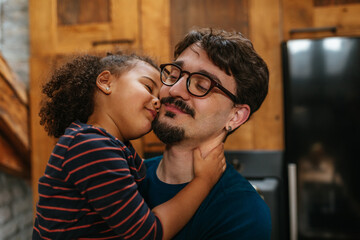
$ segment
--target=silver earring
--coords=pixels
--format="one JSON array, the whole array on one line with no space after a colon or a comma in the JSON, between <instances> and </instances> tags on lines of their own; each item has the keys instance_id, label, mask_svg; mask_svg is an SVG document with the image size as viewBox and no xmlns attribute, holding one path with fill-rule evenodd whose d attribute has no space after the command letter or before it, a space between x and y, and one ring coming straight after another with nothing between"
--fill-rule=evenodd
<instances>
[{"instance_id":1,"label":"silver earring","mask_svg":"<svg viewBox=\"0 0 360 240\"><path fill-rule=\"evenodd\" d=\"M230 132L232 131L232 127L230 126L229 126L227 131Z\"/></svg>"},{"instance_id":2,"label":"silver earring","mask_svg":"<svg viewBox=\"0 0 360 240\"><path fill-rule=\"evenodd\" d=\"M106 87L106 91L110 90L110 88L108 87Z\"/></svg>"}]
</instances>

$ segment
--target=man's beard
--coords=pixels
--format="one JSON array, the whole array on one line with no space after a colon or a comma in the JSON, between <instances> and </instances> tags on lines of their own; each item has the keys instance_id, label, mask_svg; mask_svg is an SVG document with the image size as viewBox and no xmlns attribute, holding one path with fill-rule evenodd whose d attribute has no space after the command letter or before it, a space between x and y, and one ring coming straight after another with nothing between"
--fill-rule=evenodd
<instances>
[{"instance_id":1,"label":"man's beard","mask_svg":"<svg viewBox=\"0 0 360 240\"><path fill-rule=\"evenodd\" d=\"M158 115L152 123L153 131L162 142L169 145L180 142L185 139L185 131L183 128L176 126L172 126L166 123L162 122L159 121L158 117ZM193 118L195 118L195 110L189 106L186 102L180 99L176 99L171 96L167 96L169 97L165 97L160 100L161 104L172 104L176 106L178 108L185 113L189 115ZM172 112L168 111L166 111L164 117L173 118L177 115L176 114Z\"/></svg>"},{"instance_id":2,"label":"man's beard","mask_svg":"<svg viewBox=\"0 0 360 240\"><path fill-rule=\"evenodd\" d=\"M156 118L152 123L153 130L157 137L164 143L168 145L171 145L175 143L181 142L185 137L185 133L184 129L177 126L170 126L169 124L160 122L158 118ZM164 115L170 117L172 116L168 116L174 114L169 112Z\"/></svg>"}]
</instances>

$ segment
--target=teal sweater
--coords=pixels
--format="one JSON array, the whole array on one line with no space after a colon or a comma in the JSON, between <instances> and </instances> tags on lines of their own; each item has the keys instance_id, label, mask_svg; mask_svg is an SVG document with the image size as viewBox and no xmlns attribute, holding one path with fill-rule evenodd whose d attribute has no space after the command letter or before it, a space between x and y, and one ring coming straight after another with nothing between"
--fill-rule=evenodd
<instances>
[{"instance_id":1,"label":"teal sweater","mask_svg":"<svg viewBox=\"0 0 360 240\"><path fill-rule=\"evenodd\" d=\"M174 238L176 240L212 240L216 239L223 240L232 240L236 239L247 240L266 240L270 239L271 231L271 218L269 208L260 196L248 181L243 177L229 164L225 172L189 222ZM167 184L159 180L156 174L156 170L160 161L163 156L159 156L145 161L147 168L147 175L145 179L141 184L139 190L150 208L152 208L170 199L183 188L187 184Z\"/></svg>"}]
</instances>

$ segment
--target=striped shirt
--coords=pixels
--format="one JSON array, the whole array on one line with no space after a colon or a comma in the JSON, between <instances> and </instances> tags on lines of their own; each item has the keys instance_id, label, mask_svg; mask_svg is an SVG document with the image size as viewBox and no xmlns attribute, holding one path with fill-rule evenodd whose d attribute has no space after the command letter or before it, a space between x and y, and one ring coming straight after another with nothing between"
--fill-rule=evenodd
<instances>
[{"instance_id":1,"label":"striped shirt","mask_svg":"<svg viewBox=\"0 0 360 240\"><path fill-rule=\"evenodd\" d=\"M33 231L33 239L137 239L162 239L162 229L160 221L150 210L137 190L137 184L145 178L145 166L142 159L138 156L129 141L126 145L102 129L76 121L67 128L64 135L60 137L51 155L44 174L38 182L39 200L36 207L37 211Z\"/></svg>"}]
</instances>

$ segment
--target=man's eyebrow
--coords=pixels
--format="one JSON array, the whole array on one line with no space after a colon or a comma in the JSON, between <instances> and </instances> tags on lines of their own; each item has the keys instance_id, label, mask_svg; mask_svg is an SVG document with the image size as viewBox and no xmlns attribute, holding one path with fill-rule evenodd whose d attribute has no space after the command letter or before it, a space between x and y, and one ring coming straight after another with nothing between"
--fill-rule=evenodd
<instances>
[{"instance_id":1,"label":"man's eyebrow","mask_svg":"<svg viewBox=\"0 0 360 240\"><path fill-rule=\"evenodd\" d=\"M153 84L157 87L158 87L157 83L151 78L147 76L141 76L144 78L148 79L153 82Z\"/></svg>"},{"instance_id":2,"label":"man's eyebrow","mask_svg":"<svg viewBox=\"0 0 360 240\"><path fill-rule=\"evenodd\" d=\"M183 67L184 63L184 61L177 61L173 62L173 64L180 66L178 67Z\"/></svg>"},{"instance_id":3,"label":"man's eyebrow","mask_svg":"<svg viewBox=\"0 0 360 240\"><path fill-rule=\"evenodd\" d=\"M214 81L221 85L222 85L222 84L219 78L215 75L205 70L200 70L196 72L204 74L206 75L213 79ZM179 66L179 67L183 67L184 63L184 61L176 61L172 63L175 64Z\"/></svg>"},{"instance_id":4,"label":"man's eyebrow","mask_svg":"<svg viewBox=\"0 0 360 240\"><path fill-rule=\"evenodd\" d=\"M222 84L219 78L215 75L205 70L201 70L197 72L204 74L208 76L216 82L221 85L222 85Z\"/></svg>"}]
</instances>

